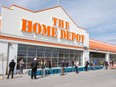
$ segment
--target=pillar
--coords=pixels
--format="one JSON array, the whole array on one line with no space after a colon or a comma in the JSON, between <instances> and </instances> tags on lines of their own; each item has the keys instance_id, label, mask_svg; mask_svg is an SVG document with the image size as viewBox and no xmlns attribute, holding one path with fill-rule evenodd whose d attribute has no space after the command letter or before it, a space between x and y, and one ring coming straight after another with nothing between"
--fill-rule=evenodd
<instances>
[{"instance_id":1,"label":"pillar","mask_svg":"<svg viewBox=\"0 0 116 87\"><path fill-rule=\"evenodd\" d=\"M105 60L109 62L108 63L110 62L110 58L109 54L111 53L107 52L105 55Z\"/></svg>"},{"instance_id":2,"label":"pillar","mask_svg":"<svg viewBox=\"0 0 116 87\"><path fill-rule=\"evenodd\" d=\"M85 64L85 61L89 60L87 61L91 60L89 58L89 50L88 49L84 49L83 51L82 60L82 66L86 65Z\"/></svg>"}]
</instances>

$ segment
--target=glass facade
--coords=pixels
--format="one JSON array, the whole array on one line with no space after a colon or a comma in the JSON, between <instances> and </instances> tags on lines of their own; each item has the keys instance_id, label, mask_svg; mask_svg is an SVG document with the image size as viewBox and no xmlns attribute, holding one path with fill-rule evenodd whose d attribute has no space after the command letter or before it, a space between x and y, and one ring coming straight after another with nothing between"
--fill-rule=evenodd
<instances>
[{"instance_id":1,"label":"glass facade","mask_svg":"<svg viewBox=\"0 0 116 87\"><path fill-rule=\"evenodd\" d=\"M102 53L90 52L90 56L89 54L90 58L90 62L92 62L96 61L96 65L100 65L102 64L100 63L105 61L105 53Z\"/></svg>"},{"instance_id":2,"label":"glass facade","mask_svg":"<svg viewBox=\"0 0 116 87\"><path fill-rule=\"evenodd\" d=\"M46 60L46 62L51 61L52 67L57 67L61 66L62 59L63 60L67 61L69 62L69 66L71 66L71 62L75 60L78 60L81 66L82 52L83 51L74 50L64 49L49 47L38 46L28 45L19 44L18 47L18 54L17 63L19 63L21 59L24 59L25 65L24 63L24 68L25 68L27 69L31 67L32 66L30 66L33 59L34 58L36 57L38 61L39 65L41 60Z\"/></svg>"},{"instance_id":3,"label":"glass facade","mask_svg":"<svg viewBox=\"0 0 116 87\"><path fill-rule=\"evenodd\" d=\"M116 63L116 55L115 54L111 54L109 55L110 61L113 61L115 65Z\"/></svg>"}]
</instances>

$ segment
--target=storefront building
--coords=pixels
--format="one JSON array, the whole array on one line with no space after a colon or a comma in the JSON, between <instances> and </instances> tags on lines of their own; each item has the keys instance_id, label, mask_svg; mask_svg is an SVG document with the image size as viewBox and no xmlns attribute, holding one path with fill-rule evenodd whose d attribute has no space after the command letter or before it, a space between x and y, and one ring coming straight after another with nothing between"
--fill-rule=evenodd
<instances>
[{"instance_id":1,"label":"storefront building","mask_svg":"<svg viewBox=\"0 0 116 87\"><path fill-rule=\"evenodd\" d=\"M116 46L109 44L94 40L90 40L89 43L89 50L90 48L89 53L90 61L92 61L96 60L98 65L100 65L100 61L101 62L105 60L109 61L107 62L114 61L112 62L116 63Z\"/></svg>"},{"instance_id":2,"label":"storefront building","mask_svg":"<svg viewBox=\"0 0 116 87\"><path fill-rule=\"evenodd\" d=\"M25 65L24 63L24 68L26 69L30 69L30 65L32 60L36 57L39 63L42 60L51 61L52 65L52 67L60 67L62 60L68 61L70 67L72 61L77 60L79 61L80 66L84 66L86 60L88 60L93 61L93 57L94 59L97 52L99 56L95 58L103 58L109 60L109 55L110 57L115 59L116 53L116 46L107 45L109 46L108 51L107 49L95 51L97 50L95 42L99 42L100 41L89 40L89 35L86 30L83 29L77 26L76 24L71 18L64 10L63 8L59 6L47 9L34 12L16 5L12 5L10 8L6 7L2 7L2 12L0 18L0 64L1 68L0 69L0 73L6 73L8 70L8 65L11 60L14 59L17 64L18 64L21 59L24 59ZM109 48L111 49L110 51Z\"/></svg>"}]
</instances>

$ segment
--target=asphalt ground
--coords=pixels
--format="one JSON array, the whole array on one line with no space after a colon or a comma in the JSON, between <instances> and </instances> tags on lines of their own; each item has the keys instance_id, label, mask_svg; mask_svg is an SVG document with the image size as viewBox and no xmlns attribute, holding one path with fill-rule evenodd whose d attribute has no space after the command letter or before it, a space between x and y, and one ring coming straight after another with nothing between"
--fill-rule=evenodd
<instances>
[{"instance_id":1,"label":"asphalt ground","mask_svg":"<svg viewBox=\"0 0 116 87\"><path fill-rule=\"evenodd\" d=\"M39 76L37 76L37 79L31 79L31 77L26 74L20 75L16 75L15 74L14 79L6 79L0 80L0 87L116 87L116 69L112 69L104 70L105 69L101 70L90 71L84 72L80 72L77 74L74 72L70 73L66 73L66 74L62 76L59 74L54 74L47 76L43 77Z\"/></svg>"}]
</instances>

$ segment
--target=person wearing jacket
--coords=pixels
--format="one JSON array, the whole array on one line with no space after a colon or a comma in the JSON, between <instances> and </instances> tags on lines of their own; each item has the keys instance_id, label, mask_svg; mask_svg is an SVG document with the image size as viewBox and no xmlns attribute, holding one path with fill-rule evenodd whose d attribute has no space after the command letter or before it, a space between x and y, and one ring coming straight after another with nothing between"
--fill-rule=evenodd
<instances>
[{"instance_id":1,"label":"person wearing jacket","mask_svg":"<svg viewBox=\"0 0 116 87\"><path fill-rule=\"evenodd\" d=\"M48 66L49 70L48 74L50 75L51 67L52 67L51 62L52 61L48 61Z\"/></svg>"},{"instance_id":2,"label":"person wearing jacket","mask_svg":"<svg viewBox=\"0 0 116 87\"><path fill-rule=\"evenodd\" d=\"M106 70L107 70L109 65L107 61L105 61L104 64Z\"/></svg>"},{"instance_id":3,"label":"person wearing jacket","mask_svg":"<svg viewBox=\"0 0 116 87\"><path fill-rule=\"evenodd\" d=\"M19 63L20 67L20 71L19 74L23 74L23 72L24 60L22 58L21 61Z\"/></svg>"},{"instance_id":4,"label":"person wearing jacket","mask_svg":"<svg viewBox=\"0 0 116 87\"><path fill-rule=\"evenodd\" d=\"M61 75L64 75L64 72L65 62L66 61L62 60L61 71Z\"/></svg>"},{"instance_id":5,"label":"person wearing jacket","mask_svg":"<svg viewBox=\"0 0 116 87\"><path fill-rule=\"evenodd\" d=\"M34 59L31 64L32 71L31 74L31 79L33 79L33 76L35 80L36 78L36 73L38 64L37 59L38 58L34 58Z\"/></svg>"},{"instance_id":6,"label":"person wearing jacket","mask_svg":"<svg viewBox=\"0 0 116 87\"><path fill-rule=\"evenodd\" d=\"M13 59L9 64L9 72L7 78L8 80L11 72L11 77L13 80L14 72L15 64L16 64Z\"/></svg>"},{"instance_id":7,"label":"person wearing jacket","mask_svg":"<svg viewBox=\"0 0 116 87\"><path fill-rule=\"evenodd\" d=\"M45 75L46 62L47 61L43 60L41 62L41 76L44 77Z\"/></svg>"},{"instance_id":8,"label":"person wearing jacket","mask_svg":"<svg viewBox=\"0 0 116 87\"><path fill-rule=\"evenodd\" d=\"M79 62L76 60L74 64L75 64L75 70L77 74L79 73L78 66L79 66Z\"/></svg>"},{"instance_id":9,"label":"person wearing jacket","mask_svg":"<svg viewBox=\"0 0 116 87\"><path fill-rule=\"evenodd\" d=\"M85 64L85 71L89 71L88 70L89 61L86 61Z\"/></svg>"}]
</instances>

